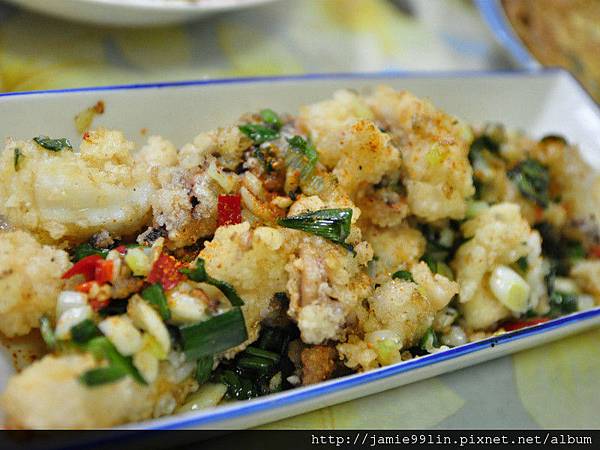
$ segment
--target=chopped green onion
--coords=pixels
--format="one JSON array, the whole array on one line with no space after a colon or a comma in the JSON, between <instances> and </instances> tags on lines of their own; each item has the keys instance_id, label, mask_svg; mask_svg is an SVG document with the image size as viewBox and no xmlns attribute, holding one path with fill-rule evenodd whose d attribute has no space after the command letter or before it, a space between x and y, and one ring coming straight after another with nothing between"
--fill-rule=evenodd
<instances>
[{"instance_id":1,"label":"chopped green onion","mask_svg":"<svg viewBox=\"0 0 600 450\"><path fill-rule=\"evenodd\" d=\"M516 262L517 267L518 267L521 272L525 272L529 269L528 268L529 265L526 257L520 257Z\"/></svg>"},{"instance_id":2,"label":"chopped green onion","mask_svg":"<svg viewBox=\"0 0 600 450\"><path fill-rule=\"evenodd\" d=\"M22 152L20 148L15 148L14 151L14 163L13 161L15 171L19 171L20 167L20 161L23 156Z\"/></svg>"},{"instance_id":3,"label":"chopped green onion","mask_svg":"<svg viewBox=\"0 0 600 450\"><path fill-rule=\"evenodd\" d=\"M73 148L71 143L69 139L65 138L53 139L46 136L39 136L32 139L37 143L37 144L46 149L51 151L58 152L64 149L68 149L72 150Z\"/></svg>"},{"instance_id":4,"label":"chopped green onion","mask_svg":"<svg viewBox=\"0 0 600 450\"><path fill-rule=\"evenodd\" d=\"M139 383L145 385L147 384L133 364L131 357L125 357L118 352L114 346L105 336L100 337L95 337L85 344L85 349L99 358L105 359L109 362L109 366L90 370L81 375L80 381L89 386L95 386L115 381L127 375L131 376Z\"/></svg>"},{"instance_id":5,"label":"chopped green onion","mask_svg":"<svg viewBox=\"0 0 600 450\"><path fill-rule=\"evenodd\" d=\"M49 349L53 349L56 347L57 341L49 318L45 315L40 318L40 331L42 338Z\"/></svg>"},{"instance_id":6,"label":"chopped green onion","mask_svg":"<svg viewBox=\"0 0 600 450\"><path fill-rule=\"evenodd\" d=\"M494 295L502 304L515 313L522 314L526 312L529 308L529 301L530 287L526 280L514 270L507 266L501 265L495 267L490 275L489 282L489 286L491 291Z\"/></svg>"},{"instance_id":7,"label":"chopped green onion","mask_svg":"<svg viewBox=\"0 0 600 450\"><path fill-rule=\"evenodd\" d=\"M244 351L245 354L270 360L274 362L274 363L278 363L281 357L276 353L255 347L249 346Z\"/></svg>"},{"instance_id":8,"label":"chopped green onion","mask_svg":"<svg viewBox=\"0 0 600 450\"><path fill-rule=\"evenodd\" d=\"M400 279L408 281L414 282L411 272L410 272L406 270L399 270L392 274L392 278L395 279Z\"/></svg>"},{"instance_id":9,"label":"chopped green onion","mask_svg":"<svg viewBox=\"0 0 600 450\"><path fill-rule=\"evenodd\" d=\"M196 379L199 384L204 384L209 380L212 370L214 363L214 358L211 354L198 359L197 364Z\"/></svg>"},{"instance_id":10,"label":"chopped green onion","mask_svg":"<svg viewBox=\"0 0 600 450\"><path fill-rule=\"evenodd\" d=\"M547 206L549 202L549 188L550 180L548 170L544 165L534 159L528 158L509 171L508 175L517 186L522 195L543 207Z\"/></svg>"},{"instance_id":11,"label":"chopped green onion","mask_svg":"<svg viewBox=\"0 0 600 450\"><path fill-rule=\"evenodd\" d=\"M398 360L401 345L393 339L380 339L376 340L371 344L377 355L379 362L383 365L388 365L392 364Z\"/></svg>"},{"instance_id":12,"label":"chopped green onion","mask_svg":"<svg viewBox=\"0 0 600 450\"><path fill-rule=\"evenodd\" d=\"M282 126L281 120L277 113L270 109L264 109L260 111L260 115L263 121L277 130L280 130Z\"/></svg>"},{"instance_id":13,"label":"chopped green onion","mask_svg":"<svg viewBox=\"0 0 600 450\"><path fill-rule=\"evenodd\" d=\"M277 220L279 225L285 227L299 230L319 236L339 244L344 244L350 233L350 229L352 216L352 209L349 208L345 209L327 209L305 213Z\"/></svg>"},{"instance_id":14,"label":"chopped green onion","mask_svg":"<svg viewBox=\"0 0 600 450\"><path fill-rule=\"evenodd\" d=\"M143 249L139 247L129 248L124 258L126 264L132 272L134 276L147 276L150 272L152 267L152 263L150 259L146 254Z\"/></svg>"},{"instance_id":15,"label":"chopped green onion","mask_svg":"<svg viewBox=\"0 0 600 450\"><path fill-rule=\"evenodd\" d=\"M262 327L261 334L258 342L258 346L260 349L270 351L279 354L284 354L290 339L289 333L285 330L281 328L269 327Z\"/></svg>"},{"instance_id":16,"label":"chopped green onion","mask_svg":"<svg viewBox=\"0 0 600 450\"><path fill-rule=\"evenodd\" d=\"M420 259L423 261L427 264L430 270L435 273L437 270L437 261L430 255L426 254Z\"/></svg>"},{"instance_id":17,"label":"chopped green onion","mask_svg":"<svg viewBox=\"0 0 600 450\"><path fill-rule=\"evenodd\" d=\"M500 148L499 144L493 139L489 136L484 134L475 138L471 144L469 154L470 156L475 155L479 153L484 150L488 150L490 152L494 154L499 154Z\"/></svg>"},{"instance_id":18,"label":"chopped green onion","mask_svg":"<svg viewBox=\"0 0 600 450\"><path fill-rule=\"evenodd\" d=\"M586 252L583 246L580 242L576 241L567 241L565 244L565 257L572 259L582 259L586 257Z\"/></svg>"},{"instance_id":19,"label":"chopped green onion","mask_svg":"<svg viewBox=\"0 0 600 450\"><path fill-rule=\"evenodd\" d=\"M116 366L107 366L109 367L104 367L92 369L85 372L80 376L80 381L87 386L92 387L101 385L117 381L127 375L127 372L120 367Z\"/></svg>"},{"instance_id":20,"label":"chopped green onion","mask_svg":"<svg viewBox=\"0 0 600 450\"><path fill-rule=\"evenodd\" d=\"M228 388L227 397L242 400L257 396L258 394L254 386L250 380L242 377L230 370L223 370L218 378L218 382L225 384Z\"/></svg>"},{"instance_id":21,"label":"chopped green onion","mask_svg":"<svg viewBox=\"0 0 600 450\"><path fill-rule=\"evenodd\" d=\"M238 367L243 369L247 369L259 371L265 371L272 367L275 364L272 360L260 357L250 356L242 356L238 361Z\"/></svg>"},{"instance_id":22,"label":"chopped green onion","mask_svg":"<svg viewBox=\"0 0 600 450\"><path fill-rule=\"evenodd\" d=\"M199 257L196 261L196 267L192 269L185 268L180 270L180 272L186 275L191 280L197 282L203 282L218 288L227 298L233 306L240 306L244 305L244 301L241 299L232 285L224 281L214 279L208 275L205 269L205 260Z\"/></svg>"},{"instance_id":23,"label":"chopped green onion","mask_svg":"<svg viewBox=\"0 0 600 450\"><path fill-rule=\"evenodd\" d=\"M437 335L430 326L422 338L420 342L420 348L430 353L432 349L439 347L439 343Z\"/></svg>"},{"instance_id":24,"label":"chopped green onion","mask_svg":"<svg viewBox=\"0 0 600 450\"><path fill-rule=\"evenodd\" d=\"M549 315L557 315L568 314L574 312L578 310L578 297L576 294L568 293L557 291L553 291L550 297L549 301L551 308Z\"/></svg>"},{"instance_id":25,"label":"chopped green onion","mask_svg":"<svg viewBox=\"0 0 600 450\"><path fill-rule=\"evenodd\" d=\"M278 131L266 126L258 124L247 124L239 126L239 130L249 137L257 146L265 142L277 139L279 138L279 133Z\"/></svg>"},{"instance_id":26,"label":"chopped green onion","mask_svg":"<svg viewBox=\"0 0 600 450\"><path fill-rule=\"evenodd\" d=\"M88 243L83 243L74 248L72 252L72 258L74 262L76 262L88 256L93 255L101 255L104 259L108 255L109 249L99 249L95 247Z\"/></svg>"},{"instance_id":27,"label":"chopped green onion","mask_svg":"<svg viewBox=\"0 0 600 450\"><path fill-rule=\"evenodd\" d=\"M165 294L161 284L157 283L151 285L146 288L141 292L141 296L153 306L155 307L164 321L170 320L171 315Z\"/></svg>"},{"instance_id":28,"label":"chopped green onion","mask_svg":"<svg viewBox=\"0 0 600 450\"><path fill-rule=\"evenodd\" d=\"M76 342L81 344L85 343L98 336L101 336L101 332L93 321L89 319L87 319L72 327L70 331L72 339Z\"/></svg>"},{"instance_id":29,"label":"chopped green onion","mask_svg":"<svg viewBox=\"0 0 600 450\"><path fill-rule=\"evenodd\" d=\"M436 265L436 273L437 273L449 279L450 280L454 280L454 275L452 269L445 262L439 261Z\"/></svg>"},{"instance_id":30,"label":"chopped green onion","mask_svg":"<svg viewBox=\"0 0 600 450\"><path fill-rule=\"evenodd\" d=\"M192 325L180 327L183 350L188 360L193 360L218 353L227 350L244 342L248 337L243 314L239 308L233 308L232 310L212 318L206 321Z\"/></svg>"},{"instance_id":31,"label":"chopped green onion","mask_svg":"<svg viewBox=\"0 0 600 450\"><path fill-rule=\"evenodd\" d=\"M291 151L286 154L286 163L290 168L300 169L300 178L302 182L307 182L314 172L318 159L318 153L314 146L300 136L294 136L286 140L290 145L290 149Z\"/></svg>"}]
</instances>

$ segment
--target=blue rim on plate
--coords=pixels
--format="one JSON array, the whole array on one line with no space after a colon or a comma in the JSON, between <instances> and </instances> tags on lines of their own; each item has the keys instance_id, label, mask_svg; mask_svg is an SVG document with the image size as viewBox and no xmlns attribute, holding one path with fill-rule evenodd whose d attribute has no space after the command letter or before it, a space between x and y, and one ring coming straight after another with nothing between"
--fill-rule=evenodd
<instances>
[{"instance_id":1,"label":"blue rim on plate","mask_svg":"<svg viewBox=\"0 0 600 450\"><path fill-rule=\"evenodd\" d=\"M391 378L397 375L440 364L455 358L475 353L493 347L499 350L511 343L559 329L568 325L591 325L600 318L600 307L555 319L530 327L459 346L451 349L371 371L332 380L319 384L287 391L283 393L238 403L230 408L226 406L194 417L167 417L145 423L126 425L120 429L131 429L132 437L142 430L163 430L202 426L206 427L231 419L241 418L259 412L269 410L279 410L288 406L334 393L342 393L355 387ZM476 77L535 75L541 76L559 73L569 77L584 94L583 98L600 116L600 107L591 98L576 79L563 69L535 69L531 67L514 71L463 72L388 72L311 74L301 75L204 80L93 87L0 94L0 99L21 96L50 95L66 93L171 88L220 84L301 81L325 79L338 80L362 78L367 79L405 78Z\"/></svg>"},{"instance_id":2,"label":"blue rim on plate","mask_svg":"<svg viewBox=\"0 0 600 450\"><path fill-rule=\"evenodd\" d=\"M446 78L450 77L473 78L501 76L513 76L517 77L526 75L543 76L551 76L557 73L561 73L573 79L583 90L589 96L581 84L565 69L558 67L542 67L538 65L534 67L523 67L515 69L433 71L412 71L394 70L363 72L332 72L263 76L238 77L158 82L122 84L101 86L49 89L28 91L0 92L0 97L32 96L44 94L80 93L89 92L169 88L226 84L249 83L338 79L369 79L412 78Z\"/></svg>"},{"instance_id":3,"label":"blue rim on plate","mask_svg":"<svg viewBox=\"0 0 600 450\"><path fill-rule=\"evenodd\" d=\"M498 41L509 53L515 62L521 67L531 69L538 69L542 67L540 63L536 60L523 43L515 32L506 15L500 0L474 0L477 7Z\"/></svg>"}]
</instances>

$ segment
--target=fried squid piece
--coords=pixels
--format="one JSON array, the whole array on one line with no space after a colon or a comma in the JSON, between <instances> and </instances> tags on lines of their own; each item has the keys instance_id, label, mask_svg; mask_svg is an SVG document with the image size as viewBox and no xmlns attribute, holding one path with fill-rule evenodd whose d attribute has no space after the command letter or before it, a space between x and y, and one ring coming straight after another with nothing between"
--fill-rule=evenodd
<instances>
[{"instance_id":1,"label":"fried squid piece","mask_svg":"<svg viewBox=\"0 0 600 450\"><path fill-rule=\"evenodd\" d=\"M374 119L373 113L369 108L364 99L354 92L346 90L335 91L332 99L301 107L297 122L298 128L310 137L318 150L320 162L330 169L334 168L342 156L339 151L340 139L344 132L351 127L358 121L363 119L370 120Z\"/></svg>"},{"instance_id":2,"label":"fried squid piece","mask_svg":"<svg viewBox=\"0 0 600 450\"><path fill-rule=\"evenodd\" d=\"M54 247L39 244L30 234L22 231L0 233L0 289L2 293L0 300L0 331L8 337L27 334L33 328L37 327L40 319L43 315L54 316L56 307L56 299L61 290L63 283L60 277L68 269L71 264L67 253Z\"/></svg>"},{"instance_id":3,"label":"fried squid piece","mask_svg":"<svg viewBox=\"0 0 600 450\"><path fill-rule=\"evenodd\" d=\"M79 378L85 371L98 367L99 363L89 354L73 354L62 356L50 355L35 363L10 379L0 401L7 416L7 422L12 428L25 429L72 429L105 428L131 421L137 421L172 413L176 406L182 403L189 392L197 388L197 383L188 377L179 381L177 372L169 362L162 361L158 379L149 385L143 385L128 376L112 383L91 387L82 383Z\"/></svg>"},{"instance_id":4,"label":"fried squid piece","mask_svg":"<svg viewBox=\"0 0 600 450\"><path fill-rule=\"evenodd\" d=\"M247 342L228 352L227 356L232 356L254 341L258 336L261 321L271 313L272 307L271 303L275 294L286 290L287 275L285 267L296 240L293 236L289 235L286 230L269 227L259 227L252 231L247 221L237 225L218 227L214 237L198 255L205 260L207 274L215 278L232 284L245 303L242 309L246 322L249 338Z\"/></svg>"},{"instance_id":5,"label":"fried squid piece","mask_svg":"<svg viewBox=\"0 0 600 450\"><path fill-rule=\"evenodd\" d=\"M373 270L371 274L377 283L381 283L389 278L392 274L400 269L406 269L416 263L425 251L426 245L426 241L420 231L405 225L386 228L382 228L375 226L370 226L363 229L365 240L371 244L375 256L370 266Z\"/></svg>"},{"instance_id":6,"label":"fried squid piece","mask_svg":"<svg viewBox=\"0 0 600 450\"><path fill-rule=\"evenodd\" d=\"M411 273L415 281L410 281L398 279L390 280L377 287L368 301L367 308L357 312L359 319L359 331L363 339L357 334L349 336L347 342L337 345L337 350L347 366L354 369L368 370L381 365L391 364L400 361L400 350L407 349L417 344L434 320L436 313L444 308L458 291L458 284L438 274L432 274L428 266L422 262L411 267Z\"/></svg>"},{"instance_id":7,"label":"fried squid piece","mask_svg":"<svg viewBox=\"0 0 600 450\"><path fill-rule=\"evenodd\" d=\"M354 199L360 189L380 182L385 174L396 172L400 166L400 153L391 143L390 136L380 131L372 121L366 120L360 120L341 133L341 138L338 144L339 159L332 173L337 177L340 187Z\"/></svg>"},{"instance_id":8,"label":"fried squid piece","mask_svg":"<svg viewBox=\"0 0 600 450\"><path fill-rule=\"evenodd\" d=\"M217 215L218 195L235 191L239 187L240 179L232 170L240 164L243 152L251 145L251 141L235 127L229 127L201 134L195 138L193 143L183 146L177 156L177 163L172 167L160 170L158 176L160 186L152 200L153 219L153 229L163 229L168 240L167 245L172 248L178 248L194 244L198 239L212 236L217 228Z\"/></svg>"},{"instance_id":9,"label":"fried squid piece","mask_svg":"<svg viewBox=\"0 0 600 450\"><path fill-rule=\"evenodd\" d=\"M415 344L421 337L433 321L436 312L444 308L458 291L458 285L439 274L432 274L427 265L422 262L410 268L415 281L397 280L391 280L378 287L369 301L370 315L363 325L364 331L368 333L384 329L393 331L397 333L403 348L407 348Z\"/></svg>"},{"instance_id":10,"label":"fried squid piece","mask_svg":"<svg viewBox=\"0 0 600 450\"><path fill-rule=\"evenodd\" d=\"M167 243L169 247L178 248L193 244L200 238L211 236L217 228L217 209L218 197L220 190L218 184L211 179L206 172L206 167L187 169L177 167L168 170L162 171L160 175L161 185L152 200L152 208L154 216L153 229L163 229L168 239Z\"/></svg>"},{"instance_id":11,"label":"fried squid piece","mask_svg":"<svg viewBox=\"0 0 600 450\"><path fill-rule=\"evenodd\" d=\"M507 301L500 303L490 290L490 277L497 273L496 277L500 279L504 277L510 266L515 264L521 258L525 259L527 268L520 276L527 284L526 289L528 294L523 296L527 302L527 310L545 304L546 294L541 256L541 240L537 231L533 231L522 216L518 204L502 203L491 207L462 225L463 236L469 240L458 249L451 265L455 272L460 288L459 298L466 323L471 329L486 329L503 319L511 316L511 310L506 307ZM517 313L520 307L516 305L511 309ZM511 281L507 280L507 289L510 288Z\"/></svg>"},{"instance_id":12,"label":"fried squid piece","mask_svg":"<svg viewBox=\"0 0 600 450\"><path fill-rule=\"evenodd\" d=\"M145 164L136 164L132 155L134 145L125 139L121 132L101 129L87 134L78 152L66 147L50 150L32 140L26 141L9 140L0 158L0 211L12 225L30 231L42 242L49 243L61 241L62 244L79 242L104 229L117 236L132 235L150 220L150 201L155 189Z\"/></svg>"},{"instance_id":13,"label":"fried squid piece","mask_svg":"<svg viewBox=\"0 0 600 450\"><path fill-rule=\"evenodd\" d=\"M464 217L467 205L465 199L473 195L474 191L468 157L469 146L472 136L471 129L457 119L437 109L427 101L419 99L406 91L395 91L388 87L380 87L366 100L376 115L376 119L389 128L395 139L395 143L402 153L402 165L403 181L408 193L408 202L411 212L420 218L430 222L445 218L460 219Z\"/></svg>"},{"instance_id":14,"label":"fried squid piece","mask_svg":"<svg viewBox=\"0 0 600 450\"><path fill-rule=\"evenodd\" d=\"M351 227L346 243L354 244L354 253L341 245L311 234L288 230L289 235L295 237L297 243L285 269L288 273L287 291L290 301L288 314L297 324L304 342L312 344L319 344L329 339L338 340L343 338L345 326L354 315L354 311L362 299L367 297L370 292L370 279L364 271L365 266L372 257L372 250L369 244L361 239L360 229L354 223ZM308 211L341 206L337 204L325 204L316 196L302 197L291 206L289 216ZM345 207L353 207L350 201Z\"/></svg>"},{"instance_id":15,"label":"fried squid piece","mask_svg":"<svg viewBox=\"0 0 600 450\"><path fill-rule=\"evenodd\" d=\"M332 99L305 107L301 112L298 121L299 128L309 135L315 144L319 154L319 161L332 171L339 183L339 187L350 196L374 223L384 226L399 224L409 213L404 191L399 182L400 152L392 144L390 135L381 131L374 122L374 116L363 98L350 91L337 91Z\"/></svg>"}]
</instances>

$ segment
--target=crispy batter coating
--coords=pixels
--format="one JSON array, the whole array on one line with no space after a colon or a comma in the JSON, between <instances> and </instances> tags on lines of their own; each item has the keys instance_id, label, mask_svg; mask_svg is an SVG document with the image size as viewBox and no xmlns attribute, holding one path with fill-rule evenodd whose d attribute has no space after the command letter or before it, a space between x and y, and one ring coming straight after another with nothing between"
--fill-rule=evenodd
<instances>
[{"instance_id":1,"label":"crispy batter coating","mask_svg":"<svg viewBox=\"0 0 600 450\"><path fill-rule=\"evenodd\" d=\"M329 379L334 371L335 367L336 352L334 348L328 346L319 345L303 349L301 353L302 371L302 384L305 385L314 384Z\"/></svg>"},{"instance_id":2,"label":"crispy batter coating","mask_svg":"<svg viewBox=\"0 0 600 450\"><path fill-rule=\"evenodd\" d=\"M375 226L371 226L364 228L364 237L371 244L376 259L371 263L374 269L374 273L372 274L377 282L382 282L398 270L408 268L418 261L425 251L426 242L421 232L406 225L402 225L388 228L382 228Z\"/></svg>"},{"instance_id":3,"label":"crispy batter coating","mask_svg":"<svg viewBox=\"0 0 600 450\"><path fill-rule=\"evenodd\" d=\"M217 209L219 186L209 177L204 168L184 169L178 167L162 171L160 175L161 185L152 200L152 206L154 217L153 227L165 230L168 240L167 245L174 248L183 247L194 243L200 238L212 236L217 228Z\"/></svg>"},{"instance_id":4,"label":"crispy batter coating","mask_svg":"<svg viewBox=\"0 0 600 450\"><path fill-rule=\"evenodd\" d=\"M339 339L343 337L345 325L363 298L367 296L370 290L370 280L361 269L360 258L355 256L345 248L315 236L304 235L301 239L297 248L285 268L289 275L287 290L290 300L288 315L297 321L303 341L307 343L319 344L329 339Z\"/></svg>"},{"instance_id":5,"label":"crispy batter coating","mask_svg":"<svg viewBox=\"0 0 600 450\"><path fill-rule=\"evenodd\" d=\"M56 299L63 286L61 275L68 269L71 264L67 253L63 251L47 245L41 245L28 233L21 231L0 233L0 290L2 294L0 301L0 331L9 337L26 334L33 328L37 328L42 314L54 318Z\"/></svg>"},{"instance_id":6,"label":"crispy batter coating","mask_svg":"<svg viewBox=\"0 0 600 450\"><path fill-rule=\"evenodd\" d=\"M341 189L348 193L351 197L355 197L358 189L367 184L377 184L385 174L397 171L400 166L400 155L398 150L391 144L389 135L381 132L372 121L360 120L342 133L339 145L339 159L333 171L339 182Z\"/></svg>"},{"instance_id":7,"label":"crispy batter coating","mask_svg":"<svg viewBox=\"0 0 600 450\"><path fill-rule=\"evenodd\" d=\"M84 372L99 365L89 353L58 356L49 355L34 363L19 374L11 378L0 400L3 408L7 414L9 424L14 428L39 429L62 429L107 428L124 422L144 420L170 411L161 409L164 403L181 404L188 393L197 387L196 383L189 379L175 383L172 367L165 361L161 366L159 378L148 386L141 385L130 377L126 377L116 382L95 387L87 387L77 379Z\"/></svg>"},{"instance_id":8,"label":"crispy batter coating","mask_svg":"<svg viewBox=\"0 0 600 450\"><path fill-rule=\"evenodd\" d=\"M408 203L412 213L427 221L433 221L444 218L462 219L466 211L466 199L474 194L471 176L471 167L468 160L468 153L471 136L470 129L457 119L437 109L430 103L404 91L399 92L387 87L379 87L367 100L377 119L389 127L402 154L404 182L408 192Z\"/></svg>"},{"instance_id":9,"label":"crispy batter coating","mask_svg":"<svg viewBox=\"0 0 600 450\"><path fill-rule=\"evenodd\" d=\"M297 122L298 128L309 136L319 152L319 161L332 170L342 156L340 152L340 143L346 130L350 128L358 121L362 119L373 120L374 116L363 98L353 92L346 90L335 91L332 99L301 107Z\"/></svg>"},{"instance_id":10,"label":"crispy batter coating","mask_svg":"<svg viewBox=\"0 0 600 450\"><path fill-rule=\"evenodd\" d=\"M61 242L61 244L79 242L104 229L118 236L134 234L150 220L150 200L155 188L146 165L142 163L136 164L132 156L133 144L125 140L121 132L101 129L90 133L82 143L79 152L66 149L56 152L44 149L32 141L17 141L10 139L0 157L0 211L12 225L30 231L41 241L46 243ZM15 152L20 151L19 163L15 165Z\"/></svg>"},{"instance_id":11,"label":"crispy batter coating","mask_svg":"<svg viewBox=\"0 0 600 450\"><path fill-rule=\"evenodd\" d=\"M487 281L489 277L486 275L469 301L465 303L460 303L460 310L463 315L464 321L467 327L473 330L485 330L490 329L499 322L512 316L510 310L497 300L490 290Z\"/></svg>"},{"instance_id":12,"label":"crispy batter coating","mask_svg":"<svg viewBox=\"0 0 600 450\"><path fill-rule=\"evenodd\" d=\"M416 283L400 280L390 280L377 288L369 302L370 308L370 314L363 326L366 333L381 330L392 330L400 336L402 343L402 348L407 348L415 344L432 324L436 309L433 303L425 296L421 292Z\"/></svg>"},{"instance_id":13,"label":"crispy batter coating","mask_svg":"<svg viewBox=\"0 0 600 450\"><path fill-rule=\"evenodd\" d=\"M502 264L509 265L528 253L527 243L531 230L527 222L521 217L518 205L509 203L502 203L491 207L474 218L466 222L462 226L463 235L467 238L471 238L459 248L451 264L460 287L460 302L465 303L471 300L480 285L485 274L491 271L498 265Z\"/></svg>"},{"instance_id":14,"label":"crispy batter coating","mask_svg":"<svg viewBox=\"0 0 600 450\"><path fill-rule=\"evenodd\" d=\"M233 355L258 338L261 320L269 314L271 300L276 293L286 291L287 275L285 267L296 239L291 232L287 234L286 230L262 226L252 231L247 221L237 225L222 227L218 229L212 241L207 243L199 256L205 260L207 273L214 278L231 283L245 302L242 308L246 322L249 338L247 342L227 354Z\"/></svg>"}]
</instances>

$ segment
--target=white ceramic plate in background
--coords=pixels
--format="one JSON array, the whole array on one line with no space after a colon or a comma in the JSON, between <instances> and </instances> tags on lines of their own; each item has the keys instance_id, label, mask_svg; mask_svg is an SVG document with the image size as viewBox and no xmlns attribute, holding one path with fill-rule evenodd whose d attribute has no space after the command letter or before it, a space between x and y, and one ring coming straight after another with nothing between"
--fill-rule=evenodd
<instances>
[{"instance_id":1,"label":"white ceramic plate in background","mask_svg":"<svg viewBox=\"0 0 600 450\"><path fill-rule=\"evenodd\" d=\"M220 12L246 8L272 2L276 0L3 0L11 3L39 12L62 18L103 25L132 26L146 26L163 25L188 21Z\"/></svg>"},{"instance_id":2,"label":"white ceramic plate in background","mask_svg":"<svg viewBox=\"0 0 600 450\"><path fill-rule=\"evenodd\" d=\"M146 139L140 131L144 128L150 134L161 134L179 145L189 142L197 133L233 122L243 113L269 107L277 111L295 113L300 105L328 98L336 89L349 88L361 91L383 83L429 98L438 106L472 123L501 122L512 128L521 128L537 138L550 133L563 135L579 145L585 158L600 169L600 110L568 73L557 70L538 72L474 73L409 75L396 73L329 75L187 82L0 95L0 140L10 136L28 138L41 134L69 137L79 143L73 116L99 100L105 101L106 111L94 124L123 130L129 138L140 144ZM557 339L600 324L600 307L560 318L532 327L383 368L269 396L178 416L172 416L126 426L139 429L200 428L217 429L247 428L424 379ZM0 391L11 369L9 354L0 358Z\"/></svg>"}]
</instances>

